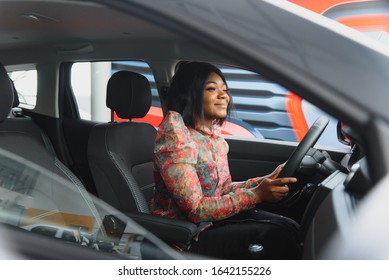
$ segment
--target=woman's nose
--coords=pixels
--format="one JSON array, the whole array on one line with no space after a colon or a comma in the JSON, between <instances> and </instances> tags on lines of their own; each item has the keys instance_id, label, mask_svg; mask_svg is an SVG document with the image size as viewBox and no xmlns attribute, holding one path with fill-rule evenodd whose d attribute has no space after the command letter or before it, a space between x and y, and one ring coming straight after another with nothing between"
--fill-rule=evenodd
<instances>
[{"instance_id":1,"label":"woman's nose","mask_svg":"<svg viewBox=\"0 0 389 280\"><path fill-rule=\"evenodd\" d=\"M228 97L228 95L226 91L224 90L219 90L219 98L223 98L224 99Z\"/></svg>"}]
</instances>

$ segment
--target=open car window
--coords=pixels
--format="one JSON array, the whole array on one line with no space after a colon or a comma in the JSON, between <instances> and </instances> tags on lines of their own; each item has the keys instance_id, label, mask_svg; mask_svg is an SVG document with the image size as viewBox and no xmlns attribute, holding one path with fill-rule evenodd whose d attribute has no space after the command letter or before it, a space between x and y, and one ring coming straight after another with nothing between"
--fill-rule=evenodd
<instances>
[{"instance_id":1,"label":"open car window","mask_svg":"<svg viewBox=\"0 0 389 280\"><path fill-rule=\"evenodd\" d=\"M0 222L7 225L36 234L85 247L98 251L120 255L120 257L134 259L171 258L175 253L162 242L123 214L89 194L81 187L76 186L48 170L4 150L0 149Z\"/></svg>"}]
</instances>

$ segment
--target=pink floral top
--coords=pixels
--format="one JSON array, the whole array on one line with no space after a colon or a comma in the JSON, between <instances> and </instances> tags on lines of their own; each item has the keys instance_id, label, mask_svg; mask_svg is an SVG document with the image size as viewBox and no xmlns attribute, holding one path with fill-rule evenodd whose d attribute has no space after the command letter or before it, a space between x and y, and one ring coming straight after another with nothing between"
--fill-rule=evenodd
<instances>
[{"instance_id":1,"label":"pink floral top","mask_svg":"<svg viewBox=\"0 0 389 280\"><path fill-rule=\"evenodd\" d=\"M155 146L154 174L156 185L156 194L150 205L153 214L159 215L171 218L185 218L203 226L212 224L210 222L224 219L247 209L251 208L255 205L254 194L250 189L256 185L255 181L257 178L250 179L244 182L232 182L229 170L227 154L228 150L228 144L219 134L221 129L215 125L212 130L204 127L193 129L186 127L180 114L175 111L168 112L158 130Z\"/></svg>"}]
</instances>

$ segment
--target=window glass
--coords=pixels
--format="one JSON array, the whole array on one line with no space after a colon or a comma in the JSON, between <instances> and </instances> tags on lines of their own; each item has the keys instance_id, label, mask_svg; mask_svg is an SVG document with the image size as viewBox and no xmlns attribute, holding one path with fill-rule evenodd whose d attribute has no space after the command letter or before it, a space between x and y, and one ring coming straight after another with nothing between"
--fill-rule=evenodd
<instances>
[{"instance_id":1,"label":"window glass","mask_svg":"<svg viewBox=\"0 0 389 280\"><path fill-rule=\"evenodd\" d=\"M64 177L57 176L55 171L58 166L47 169L7 151L0 149L0 223L49 238L55 238L71 244L102 252L121 255L125 258L136 259L148 259L160 256L170 259L175 253L161 241L142 228L129 218L117 210L87 192L82 186ZM56 164L53 159L52 165Z\"/></svg>"},{"instance_id":2,"label":"window glass","mask_svg":"<svg viewBox=\"0 0 389 280\"><path fill-rule=\"evenodd\" d=\"M78 105L80 116L83 119L97 121L111 121L111 111L105 106L106 94L106 89L107 83L112 74L118 71L123 70L133 71L142 74L149 80L153 96L151 112L158 111L158 112L162 118L162 112L160 109L160 103L157 89L156 89L154 77L150 68L147 63L139 61L110 61L106 62L85 62L73 64L71 78L71 82L74 94ZM116 121L121 121L118 117L114 116Z\"/></svg>"},{"instance_id":3,"label":"window glass","mask_svg":"<svg viewBox=\"0 0 389 280\"><path fill-rule=\"evenodd\" d=\"M18 94L20 105L18 106L25 108L32 109L36 106L37 92L37 70L19 70L17 71L8 72L8 73L15 86L16 90Z\"/></svg>"},{"instance_id":4,"label":"window glass","mask_svg":"<svg viewBox=\"0 0 389 280\"><path fill-rule=\"evenodd\" d=\"M290 92L286 89L256 73L241 69L222 65L217 65L226 77L233 98L234 106L229 119L222 128L222 133L230 137L261 138L288 141L300 141L310 126L316 118L324 113L312 105ZM72 70L71 84L78 104L81 119L106 122L111 120L111 113L105 104L107 81L115 71L128 70L142 74L149 80L152 91L152 106L146 117L133 121L143 121L158 127L162 120L163 115L154 77L150 68L145 62L137 61L112 61L107 62L92 62L74 63ZM331 123L324 136L319 140L321 144L335 146L340 144L337 139L329 135L336 135L336 120L332 119ZM115 121L124 121L114 115Z\"/></svg>"},{"instance_id":5,"label":"window glass","mask_svg":"<svg viewBox=\"0 0 389 280\"><path fill-rule=\"evenodd\" d=\"M315 106L304 100L280 85L271 81L256 73L241 69L221 65L217 65L225 76L231 93L234 106L227 124L226 133L232 136L255 138L261 138L286 141L300 141L314 121L321 115L325 115L330 119L330 123L323 135L319 140L319 144L331 146L340 146L339 141L335 138L337 120L325 113ZM244 128L248 133L242 134Z\"/></svg>"}]
</instances>

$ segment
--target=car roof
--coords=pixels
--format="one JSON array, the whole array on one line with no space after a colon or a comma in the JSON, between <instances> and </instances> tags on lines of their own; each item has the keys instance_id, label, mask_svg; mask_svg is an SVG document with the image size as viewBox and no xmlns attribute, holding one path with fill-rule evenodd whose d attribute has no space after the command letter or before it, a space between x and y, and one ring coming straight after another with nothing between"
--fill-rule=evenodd
<instances>
[{"instance_id":1,"label":"car roof","mask_svg":"<svg viewBox=\"0 0 389 280\"><path fill-rule=\"evenodd\" d=\"M4 65L26 64L40 62L51 62L128 59L161 60L201 59L205 60L222 58L213 52L210 52L184 37L148 20L143 20L136 16L89 1L74 1L52 0L47 1L31 0L0 0L0 26L2 26L3 33L0 38L0 60Z\"/></svg>"},{"instance_id":2,"label":"car roof","mask_svg":"<svg viewBox=\"0 0 389 280\"><path fill-rule=\"evenodd\" d=\"M285 1L238 1L213 0L187 1L183 3L176 1L170 1L162 7L157 0L142 1L134 0L130 1L148 9L156 22L160 16L172 18L170 27L182 33L186 31L194 37L208 37L214 39L209 45L217 48L227 57L233 55L238 62L257 71L265 70L267 75L317 104L344 120L360 126L366 125L372 114L389 120L389 112L386 108L386 102L381 102L387 97L387 83L389 76L389 51L380 44L349 28Z\"/></svg>"}]
</instances>

